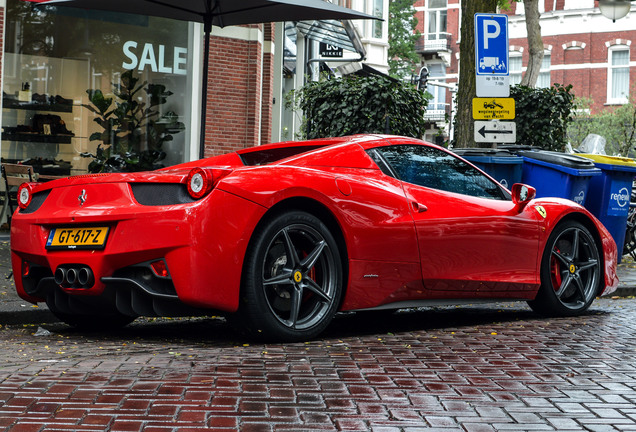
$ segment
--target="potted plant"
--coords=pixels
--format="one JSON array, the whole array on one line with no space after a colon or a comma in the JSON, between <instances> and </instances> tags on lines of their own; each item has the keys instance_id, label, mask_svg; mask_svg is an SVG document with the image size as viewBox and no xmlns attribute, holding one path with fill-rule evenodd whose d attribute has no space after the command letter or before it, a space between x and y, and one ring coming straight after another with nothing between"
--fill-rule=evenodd
<instances>
[{"instance_id":1,"label":"potted plant","mask_svg":"<svg viewBox=\"0 0 636 432\"><path fill-rule=\"evenodd\" d=\"M139 78L135 77L133 71L129 70L121 74L120 84L113 83L113 97L106 97L100 89L87 89L90 103L82 105L95 114L94 120L102 130L91 134L89 141L99 141L95 154L88 152L82 153L81 156L93 158L87 169L90 173L108 172L127 172L151 170L161 168L166 155L162 148L164 143L173 140L173 135L184 130L186 125L178 121L178 115L171 111L161 115L158 108L167 102L167 98L173 94L163 85L143 83L139 84Z\"/></svg>"}]
</instances>

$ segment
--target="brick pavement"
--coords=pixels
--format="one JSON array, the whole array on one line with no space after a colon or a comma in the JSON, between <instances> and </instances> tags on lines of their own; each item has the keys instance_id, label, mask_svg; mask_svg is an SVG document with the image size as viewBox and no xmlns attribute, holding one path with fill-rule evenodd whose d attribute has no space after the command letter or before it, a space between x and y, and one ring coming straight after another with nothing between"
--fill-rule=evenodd
<instances>
[{"instance_id":1,"label":"brick pavement","mask_svg":"<svg viewBox=\"0 0 636 432\"><path fill-rule=\"evenodd\" d=\"M347 314L338 318L320 341L284 345L243 343L220 319L173 320L144 320L114 334L83 334L57 324L44 325L52 334L35 337L37 326L3 326L0 330L0 427L8 431L231 431L343 431L412 432L428 430L499 431L636 431L636 301L630 299L596 300L589 314L576 318L540 319L519 302L487 306L431 308L388 316L373 314Z\"/></svg>"}]
</instances>

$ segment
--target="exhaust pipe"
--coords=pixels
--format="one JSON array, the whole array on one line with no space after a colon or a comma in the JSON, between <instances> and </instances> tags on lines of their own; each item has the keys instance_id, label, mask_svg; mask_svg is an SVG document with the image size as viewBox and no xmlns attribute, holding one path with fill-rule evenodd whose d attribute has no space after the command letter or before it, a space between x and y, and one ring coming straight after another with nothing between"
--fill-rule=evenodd
<instances>
[{"instance_id":1,"label":"exhaust pipe","mask_svg":"<svg viewBox=\"0 0 636 432\"><path fill-rule=\"evenodd\" d=\"M66 273L66 280L67 284L72 286L76 284L78 275L78 271L77 270L73 268L69 268Z\"/></svg>"},{"instance_id":2,"label":"exhaust pipe","mask_svg":"<svg viewBox=\"0 0 636 432\"><path fill-rule=\"evenodd\" d=\"M55 283L63 288L89 288L93 286L95 281L93 271L87 266L79 266L75 267L65 266L64 267L60 266L55 270L54 277Z\"/></svg>"},{"instance_id":3,"label":"exhaust pipe","mask_svg":"<svg viewBox=\"0 0 636 432\"><path fill-rule=\"evenodd\" d=\"M55 272L54 276L54 280L56 284L62 286L66 281L66 276L67 272L66 268L58 267Z\"/></svg>"},{"instance_id":4,"label":"exhaust pipe","mask_svg":"<svg viewBox=\"0 0 636 432\"><path fill-rule=\"evenodd\" d=\"M94 283L94 278L92 270L88 267L83 267L79 269L77 277L77 281L81 287L86 288L91 287Z\"/></svg>"}]
</instances>

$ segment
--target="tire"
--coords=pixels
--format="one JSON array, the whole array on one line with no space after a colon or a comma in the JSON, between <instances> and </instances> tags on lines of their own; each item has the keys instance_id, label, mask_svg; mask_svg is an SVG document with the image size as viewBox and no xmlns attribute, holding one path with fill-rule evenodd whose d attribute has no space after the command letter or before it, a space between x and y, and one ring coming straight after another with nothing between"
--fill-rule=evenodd
<instances>
[{"instance_id":1,"label":"tire","mask_svg":"<svg viewBox=\"0 0 636 432\"><path fill-rule=\"evenodd\" d=\"M79 330L94 331L98 331L118 329L127 325L134 321L136 317L125 315L115 310L104 310L95 308L88 304L82 307L83 313L79 313L69 312L58 306L60 304L56 302L56 295L52 295L47 296L46 303L48 308L55 317L66 324Z\"/></svg>"},{"instance_id":2,"label":"tire","mask_svg":"<svg viewBox=\"0 0 636 432\"><path fill-rule=\"evenodd\" d=\"M558 225L551 234L547 242L542 258L540 274L541 285L536 298L528 303L535 312L549 316L576 316L587 310L598 293L603 276L601 259L597 245L590 231L580 223L573 221L567 221Z\"/></svg>"},{"instance_id":3,"label":"tire","mask_svg":"<svg viewBox=\"0 0 636 432\"><path fill-rule=\"evenodd\" d=\"M630 205L627 221L626 232L623 250L622 253L624 255L629 255L636 260L636 209Z\"/></svg>"},{"instance_id":4,"label":"tire","mask_svg":"<svg viewBox=\"0 0 636 432\"><path fill-rule=\"evenodd\" d=\"M301 341L314 338L328 326L338 309L343 289L343 269L337 243L327 227L316 216L300 211L285 212L267 222L255 234L245 258L239 311L233 322L237 323L251 335L260 339L268 339L280 341Z\"/></svg>"}]
</instances>

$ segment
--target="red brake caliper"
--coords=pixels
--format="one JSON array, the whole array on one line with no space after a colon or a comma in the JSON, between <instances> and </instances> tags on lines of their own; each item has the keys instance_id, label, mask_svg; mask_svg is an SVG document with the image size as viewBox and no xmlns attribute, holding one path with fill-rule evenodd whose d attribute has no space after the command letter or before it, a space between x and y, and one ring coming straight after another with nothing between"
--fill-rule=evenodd
<instances>
[{"instance_id":1,"label":"red brake caliper","mask_svg":"<svg viewBox=\"0 0 636 432\"><path fill-rule=\"evenodd\" d=\"M558 259L552 254L550 262L550 270L553 289L556 291L561 287L562 279L560 269L560 264ZM560 253L560 250L554 249L559 253Z\"/></svg>"}]
</instances>

